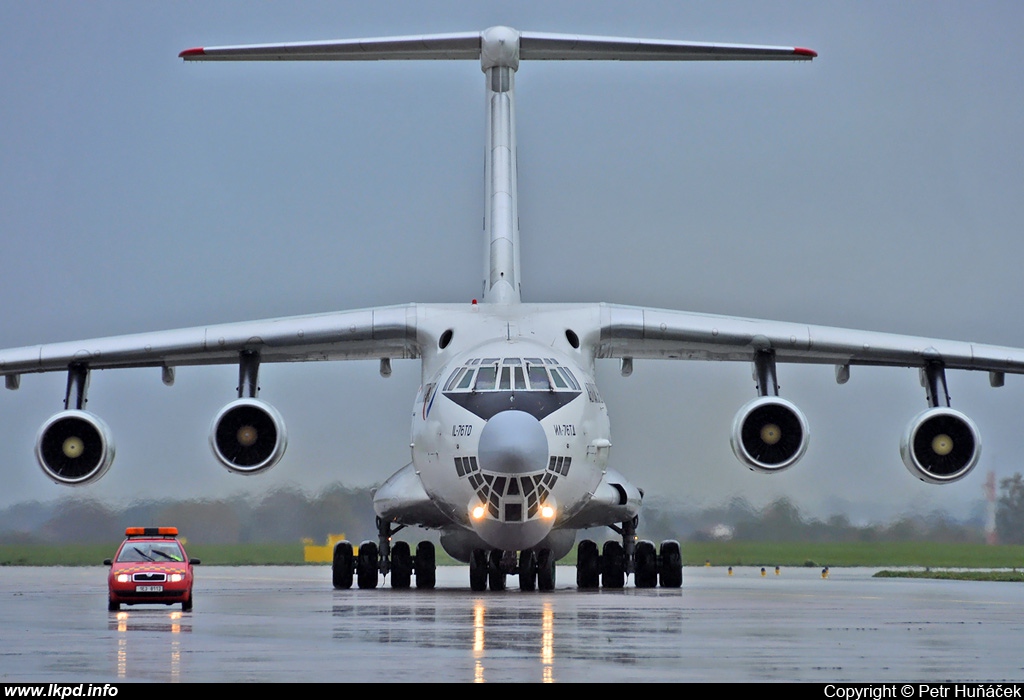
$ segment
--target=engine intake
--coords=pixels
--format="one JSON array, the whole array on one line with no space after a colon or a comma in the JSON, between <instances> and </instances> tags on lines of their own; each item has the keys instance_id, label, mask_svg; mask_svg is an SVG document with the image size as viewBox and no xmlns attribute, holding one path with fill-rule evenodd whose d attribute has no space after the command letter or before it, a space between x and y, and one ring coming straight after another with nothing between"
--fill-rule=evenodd
<instances>
[{"instance_id":1,"label":"engine intake","mask_svg":"<svg viewBox=\"0 0 1024 700\"><path fill-rule=\"evenodd\" d=\"M44 423L38 434L35 449L37 461L46 475L57 483L75 486L91 483L103 476L112 464L115 454L114 444L109 428L98 416L82 410L66 410L54 415Z\"/></svg>"},{"instance_id":2,"label":"engine intake","mask_svg":"<svg viewBox=\"0 0 1024 700\"><path fill-rule=\"evenodd\" d=\"M953 482L965 477L978 462L981 450L980 434L972 420L958 411L943 406L926 410L911 420L901 441L900 450L904 464L914 476L928 483L936 484Z\"/></svg>"},{"instance_id":3,"label":"engine intake","mask_svg":"<svg viewBox=\"0 0 1024 700\"><path fill-rule=\"evenodd\" d=\"M764 396L753 400L741 408L734 419L731 440L732 449L737 458L754 471L769 473L781 471L791 466L801 458L807 449L809 434L806 418L793 403L776 396Z\"/></svg>"},{"instance_id":4,"label":"engine intake","mask_svg":"<svg viewBox=\"0 0 1024 700\"><path fill-rule=\"evenodd\" d=\"M225 405L213 420L210 437L211 447L216 458L231 472L245 474L254 474L271 468L282 458L287 445L287 436L282 416L270 405L253 398L242 398Z\"/></svg>"}]
</instances>

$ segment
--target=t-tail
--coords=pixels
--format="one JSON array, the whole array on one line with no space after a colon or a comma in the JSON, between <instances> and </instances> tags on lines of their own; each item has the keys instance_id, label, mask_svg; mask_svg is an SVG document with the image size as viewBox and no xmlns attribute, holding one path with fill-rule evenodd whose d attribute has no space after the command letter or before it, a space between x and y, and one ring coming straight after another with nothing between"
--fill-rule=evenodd
<instances>
[{"instance_id":1,"label":"t-tail","mask_svg":"<svg viewBox=\"0 0 1024 700\"><path fill-rule=\"evenodd\" d=\"M514 79L521 60L811 60L817 53L805 48L707 43L525 32L499 26L477 32L310 42L195 48L181 52L180 57L186 60L425 60L479 59L486 78L487 110L487 140L485 170L486 199L484 225L486 240L482 302L514 304L521 301L521 275L518 217Z\"/></svg>"}]
</instances>

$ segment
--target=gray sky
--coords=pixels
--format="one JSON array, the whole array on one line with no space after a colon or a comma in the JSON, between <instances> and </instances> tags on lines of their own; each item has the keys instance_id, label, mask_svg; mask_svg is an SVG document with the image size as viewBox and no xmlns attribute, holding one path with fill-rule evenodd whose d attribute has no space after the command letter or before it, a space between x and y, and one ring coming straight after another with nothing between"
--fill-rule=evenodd
<instances>
[{"instance_id":1,"label":"gray sky","mask_svg":"<svg viewBox=\"0 0 1024 700\"><path fill-rule=\"evenodd\" d=\"M516 78L524 297L529 301L608 301L1024 346L1020 299L1024 209L1024 7L1015 2L422 3L0 2L0 236L0 347L412 301L469 301L480 289L484 79L477 62L183 64L176 53L191 46L476 30L500 23L524 30L806 46L821 54L812 64L524 62ZM1024 378L1008 377L1005 389L989 389L986 374L949 373L952 404L974 418L985 440L981 464L969 478L948 487L926 486L908 475L897 454L900 434L926 401L913 370L855 368L849 385L835 385L832 367L780 367L781 392L807 412L813 437L806 458L783 475L754 475L735 461L727 442L733 414L755 394L748 365L640 361L628 380L609 362L598 373L612 420L614 465L651 494L711 505L736 494L759 503L787 494L818 515L843 508L880 518L938 506L965 514L978 504L987 471L1004 477L1022 468ZM408 461L409 411L419 380L418 363L409 360L384 381L370 362L262 367L261 396L282 411L289 428L289 452L271 473L249 478L228 474L210 455L206 434L215 411L235 396L236 368L182 368L174 388L163 387L157 370L95 372L88 407L108 421L117 441L117 459L104 480L73 492L48 482L33 460L34 437L43 420L63 406L64 375L27 375L18 392L0 392L0 504L78 494L122 502L136 498L217 496L294 485L312 492L337 479L357 486L379 482Z\"/></svg>"}]
</instances>

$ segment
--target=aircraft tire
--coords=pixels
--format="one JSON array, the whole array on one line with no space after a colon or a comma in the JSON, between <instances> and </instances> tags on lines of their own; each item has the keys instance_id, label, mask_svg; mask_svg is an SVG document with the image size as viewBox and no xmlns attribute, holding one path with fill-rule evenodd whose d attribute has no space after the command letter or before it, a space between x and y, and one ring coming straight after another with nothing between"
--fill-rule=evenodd
<instances>
[{"instance_id":1,"label":"aircraft tire","mask_svg":"<svg viewBox=\"0 0 1024 700\"><path fill-rule=\"evenodd\" d=\"M476 549L472 551L469 565L470 587L472 591L477 592L485 591L487 587L487 554L486 550Z\"/></svg>"},{"instance_id":2,"label":"aircraft tire","mask_svg":"<svg viewBox=\"0 0 1024 700\"><path fill-rule=\"evenodd\" d=\"M334 589L350 589L353 582L353 549L351 544L347 540L336 543L333 551L332 568L332 581Z\"/></svg>"},{"instance_id":3,"label":"aircraft tire","mask_svg":"<svg viewBox=\"0 0 1024 700\"><path fill-rule=\"evenodd\" d=\"M602 587L610 589L620 589L624 587L625 581L625 559L623 547L619 541L607 541L604 545L602 554L601 579Z\"/></svg>"},{"instance_id":4,"label":"aircraft tire","mask_svg":"<svg viewBox=\"0 0 1024 700\"><path fill-rule=\"evenodd\" d=\"M535 552L531 549L521 551L518 570L519 586L521 591L533 591L536 587L538 574L537 557Z\"/></svg>"},{"instance_id":5,"label":"aircraft tire","mask_svg":"<svg viewBox=\"0 0 1024 700\"><path fill-rule=\"evenodd\" d=\"M408 543L400 541L395 543L392 548L391 555L391 587L395 589L410 589L412 578L413 562Z\"/></svg>"},{"instance_id":6,"label":"aircraft tire","mask_svg":"<svg viewBox=\"0 0 1024 700\"><path fill-rule=\"evenodd\" d=\"M378 548L375 542L369 541L364 541L359 548L356 571L358 587L362 589L367 589L376 588L378 581Z\"/></svg>"},{"instance_id":7,"label":"aircraft tire","mask_svg":"<svg viewBox=\"0 0 1024 700\"><path fill-rule=\"evenodd\" d=\"M556 577L555 560L550 549L542 549L538 552L537 561L537 568L538 588L542 591L550 591L554 590Z\"/></svg>"},{"instance_id":8,"label":"aircraft tire","mask_svg":"<svg viewBox=\"0 0 1024 700\"><path fill-rule=\"evenodd\" d=\"M635 554L635 567L634 580L637 588L653 588L657 586L658 580L658 567L657 556L653 542L643 540L637 543Z\"/></svg>"},{"instance_id":9,"label":"aircraft tire","mask_svg":"<svg viewBox=\"0 0 1024 700\"><path fill-rule=\"evenodd\" d=\"M415 567L416 587L419 589L433 589L436 584L436 564L434 543L427 541L421 541L417 546L415 556Z\"/></svg>"},{"instance_id":10,"label":"aircraft tire","mask_svg":"<svg viewBox=\"0 0 1024 700\"><path fill-rule=\"evenodd\" d=\"M579 544L577 550L577 587L581 589L595 589L599 587L600 579L600 562L598 550L596 543L590 540L582 540Z\"/></svg>"},{"instance_id":11,"label":"aircraft tire","mask_svg":"<svg viewBox=\"0 0 1024 700\"><path fill-rule=\"evenodd\" d=\"M661 547L661 568L659 573L660 581L660 586L668 588L678 588L682 586L682 562L680 546L678 542L674 540L667 540L662 542Z\"/></svg>"},{"instance_id":12,"label":"aircraft tire","mask_svg":"<svg viewBox=\"0 0 1024 700\"><path fill-rule=\"evenodd\" d=\"M504 591L506 588L506 572L503 571L501 565L504 552L501 550L495 549L490 551L487 572L488 570L488 581L490 590L495 591Z\"/></svg>"}]
</instances>

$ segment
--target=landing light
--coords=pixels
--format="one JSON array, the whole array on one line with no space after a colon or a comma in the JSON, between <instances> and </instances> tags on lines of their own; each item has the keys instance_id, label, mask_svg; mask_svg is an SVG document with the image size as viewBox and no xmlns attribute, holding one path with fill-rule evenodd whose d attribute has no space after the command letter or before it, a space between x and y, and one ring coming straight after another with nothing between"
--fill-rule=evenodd
<instances>
[{"instance_id":1,"label":"landing light","mask_svg":"<svg viewBox=\"0 0 1024 700\"><path fill-rule=\"evenodd\" d=\"M541 506L540 513L541 517L545 519L550 519L554 517L555 511L554 507L547 505Z\"/></svg>"},{"instance_id":2,"label":"landing light","mask_svg":"<svg viewBox=\"0 0 1024 700\"><path fill-rule=\"evenodd\" d=\"M471 515L474 520L479 520L483 518L486 512L485 506L481 505L476 505L471 511Z\"/></svg>"}]
</instances>

